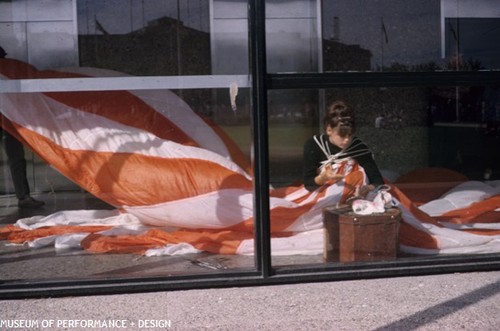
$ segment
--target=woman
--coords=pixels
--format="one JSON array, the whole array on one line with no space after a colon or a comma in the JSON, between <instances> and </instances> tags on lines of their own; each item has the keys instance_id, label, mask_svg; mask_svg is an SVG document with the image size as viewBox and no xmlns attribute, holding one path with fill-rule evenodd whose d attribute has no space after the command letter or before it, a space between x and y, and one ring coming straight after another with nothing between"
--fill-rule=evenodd
<instances>
[{"instance_id":1,"label":"woman","mask_svg":"<svg viewBox=\"0 0 500 331\"><path fill-rule=\"evenodd\" d=\"M355 126L354 115L350 107L341 101L336 101L329 106L323 121L326 130L326 134L316 135L305 142L303 156L303 176L305 188L310 191L315 190L323 185L334 183L342 179L345 176L339 172L340 165L347 166L355 161L363 168L367 176L370 186L363 188L363 191L372 191L376 186L384 184L382 176L370 150L360 139L354 136L355 130Z\"/></svg>"}]
</instances>

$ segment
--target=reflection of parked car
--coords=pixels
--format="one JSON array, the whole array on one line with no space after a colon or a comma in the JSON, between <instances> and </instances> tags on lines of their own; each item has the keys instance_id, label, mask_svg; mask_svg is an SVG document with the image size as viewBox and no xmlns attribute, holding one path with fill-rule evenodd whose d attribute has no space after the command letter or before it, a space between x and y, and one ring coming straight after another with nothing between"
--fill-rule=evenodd
<instances>
[{"instance_id":1,"label":"reflection of parked car","mask_svg":"<svg viewBox=\"0 0 500 331\"><path fill-rule=\"evenodd\" d=\"M500 144L500 86L489 86L484 89L482 105L483 107L483 118L486 123L483 145L484 145L484 160L485 164L484 179L500 179L500 150L498 147Z\"/></svg>"},{"instance_id":2,"label":"reflection of parked car","mask_svg":"<svg viewBox=\"0 0 500 331\"><path fill-rule=\"evenodd\" d=\"M484 90L483 96L484 118L485 122L500 122L500 86L487 86Z\"/></svg>"},{"instance_id":3,"label":"reflection of parked car","mask_svg":"<svg viewBox=\"0 0 500 331\"><path fill-rule=\"evenodd\" d=\"M487 180L500 179L500 128L500 86L494 86L474 87L444 87L433 89L431 93L430 106L430 117L433 124L434 144L431 145L431 163L452 168L467 174L471 178L479 180Z\"/></svg>"}]
</instances>

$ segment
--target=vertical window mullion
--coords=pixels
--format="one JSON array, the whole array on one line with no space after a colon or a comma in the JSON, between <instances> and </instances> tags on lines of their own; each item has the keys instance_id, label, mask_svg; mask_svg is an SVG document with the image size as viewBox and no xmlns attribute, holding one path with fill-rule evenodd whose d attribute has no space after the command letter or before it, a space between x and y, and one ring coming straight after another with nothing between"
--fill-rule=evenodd
<instances>
[{"instance_id":1,"label":"vertical window mullion","mask_svg":"<svg viewBox=\"0 0 500 331\"><path fill-rule=\"evenodd\" d=\"M270 230L269 196L268 143L267 100L267 82L265 24L265 0L249 0L249 25L250 61L252 80L252 117L254 152L254 185L255 189L254 200L255 257L256 267L261 273L264 279L272 274L271 259Z\"/></svg>"}]
</instances>

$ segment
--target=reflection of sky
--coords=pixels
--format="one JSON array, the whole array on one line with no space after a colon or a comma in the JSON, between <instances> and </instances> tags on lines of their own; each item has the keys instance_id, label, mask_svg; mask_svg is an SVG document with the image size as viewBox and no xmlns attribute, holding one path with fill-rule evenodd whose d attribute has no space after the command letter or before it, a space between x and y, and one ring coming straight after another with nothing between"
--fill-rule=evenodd
<instances>
[{"instance_id":1,"label":"reflection of sky","mask_svg":"<svg viewBox=\"0 0 500 331\"><path fill-rule=\"evenodd\" d=\"M457 22L455 18L447 20L455 30L457 38L450 32L448 34L447 54L452 54L456 51L457 47L464 60L475 59L479 59L483 67L490 68L500 68L500 18L461 18Z\"/></svg>"},{"instance_id":2,"label":"reflection of sky","mask_svg":"<svg viewBox=\"0 0 500 331\"><path fill-rule=\"evenodd\" d=\"M442 31L442 17L468 17L461 20L459 35L461 52L469 58L479 59L488 68L500 68L500 2L495 0L418 0L418 7L414 0L337 0L322 2L324 38L331 38L334 34L334 17L338 18L338 30L335 34L339 36L339 42L357 45L372 52L372 67L381 65L388 66L395 62L411 65L428 63L432 61L439 65L443 65L445 61L440 51L443 42L442 33L449 37L448 31ZM382 23L385 27L386 36L382 28ZM451 40L446 40L448 46ZM474 20L468 19L475 16Z\"/></svg>"},{"instance_id":3,"label":"reflection of sky","mask_svg":"<svg viewBox=\"0 0 500 331\"><path fill-rule=\"evenodd\" d=\"M358 0L323 1L324 23L324 38L332 37L334 33L333 17L338 17L338 29L337 34L340 42L351 45L358 45L362 48L370 50L372 54L372 69L382 65L388 66L395 62L410 65L420 64L424 62L440 62L440 2L435 0L418 0L419 4L415 7L415 1L411 0L404 1L398 0L374 0L370 1Z\"/></svg>"}]
</instances>

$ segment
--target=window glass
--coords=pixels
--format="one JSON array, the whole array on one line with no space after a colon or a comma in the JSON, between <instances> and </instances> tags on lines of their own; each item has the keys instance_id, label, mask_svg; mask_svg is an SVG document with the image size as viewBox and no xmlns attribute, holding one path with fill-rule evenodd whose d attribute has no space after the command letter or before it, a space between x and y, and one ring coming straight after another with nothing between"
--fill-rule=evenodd
<instances>
[{"instance_id":1,"label":"window glass","mask_svg":"<svg viewBox=\"0 0 500 331\"><path fill-rule=\"evenodd\" d=\"M254 222L255 203L266 206L254 193L253 163L254 127L263 123L252 118L257 109L268 121L268 134L269 165L257 182L266 183L269 170L272 262L274 266L352 261L326 258L325 248L341 242L327 242L323 225L325 208L342 206L363 187L364 172L373 184L384 178L391 188L388 192L400 202L408 222L390 223L397 256L387 255L381 258L399 259L446 254L498 252L491 244L490 230L498 227L499 133L500 111L498 86L480 81L487 71L500 70L498 11L492 0L429 0L423 1L397 0L362 1L270 0L265 2L266 54L267 72L259 72L260 77L248 77L253 60L249 44L248 0L49 0L39 1L0 1L1 56L0 63L0 106L3 143L22 141L2 150L0 157L0 247L3 266L0 277L6 285L24 280L166 276L200 275L241 270L257 275L255 265L267 269L265 243L260 243L261 259L255 256ZM373 156L380 179L369 164L344 163L336 168L347 185L310 190L304 186L304 142L325 131L323 120L328 105L335 100L345 100L355 112L356 135L367 145L358 150L365 158ZM327 73L355 74L362 79L337 89L273 89L273 80L289 73ZM249 86L254 78L267 95L267 105L259 105ZM409 77L396 72L408 72L419 79L419 86L397 87L399 77ZM384 87L383 76L367 72L392 71L390 87ZM300 83L322 75L295 75L294 88ZM440 79L444 71L459 71L438 82L424 80L426 76ZM466 192L457 201L447 200L450 192ZM33 200L18 200L28 186ZM24 179L16 186L12 178L22 177L25 162L27 187ZM452 81L457 76L465 77L468 85ZM479 202L480 208L471 209L465 204ZM475 247L467 246L473 232ZM259 217L267 217L266 211L259 210Z\"/></svg>"},{"instance_id":2,"label":"window glass","mask_svg":"<svg viewBox=\"0 0 500 331\"><path fill-rule=\"evenodd\" d=\"M253 180L251 162L251 118L249 81L247 63L243 63L244 70L220 69L212 61L221 50L210 46L238 39L239 32L223 26L224 39L210 33L214 18L220 16L209 1L86 1L44 1L48 6L43 8L28 1L1 2L0 30L6 57L0 60L0 108L2 112L2 142L7 143L1 154L0 198L1 250L5 263L0 274L0 279L14 283L23 280L162 276L216 273L234 269L254 271L255 257L237 255L238 245L224 236L227 227L240 226L233 236L253 254ZM246 41L238 45L241 54L248 54ZM21 183L17 187L13 179L19 177ZM29 195L35 200L20 199Z\"/></svg>"},{"instance_id":3,"label":"window glass","mask_svg":"<svg viewBox=\"0 0 500 331\"><path fill-rule=\"evenodd\" d=\"M271 180L275 190L270 193L273 265L284 265L309 263L378 261L386 259L432 256L440 252L433 239L440 238L439 231L430 230L425 237L417 227L442 222L450 229L449 236L459 244L444 244L443 250L454 254L481 253L485 251L475 249L462 240L463 231L455 224L479 222L483 219L498 219L494 197L498 192L498 180L500 176L500 154L497 147L500 142L496 110L500 94L498 87L489 85L457 87L354 88L330 89L322 91L300 90L279 90L270 92L269 141ZM323 223L325 210L345 208L352 214L355 206L347 198L359 195L359 188L370 183L380 187L371 167L355 144L345 146L342 152L357 161L353 163L339 153L336 171L344 175L336 185L331 182L308 189L307 170L316 149L322 160L327 160L318 144L329 139L323 121L327 106L338 100L344 101L353 111L355 122L355 133L374 160L398 207L405 215L406 222L401 222L400 243L397 251L387 252L388 256L368 256L364 246L377 231L354 222L351 229L346 223L340 223L342 233L336 233L331 239L345 251L349 245L350 257L326 259L325 255L330 244L323 236L327 228ZM485 209L473 221L470 213L478 212L467 209L474 202L480 202ZM360 181L354 174L361 163L369 183ZM353 215L360 222L375 215ZM330 145L330 151L332 155L341 150ZM391 235L396 233L391 224L386 224ZM456 118L456 103L461 120ZM487 229L483 244L487 247ZM313 170L319 169L322 164L318 162ZM314 134L319 142L310 141ZM444 91L450 91L442 101ZM324 97L325 107L319 104ZM278 200L284 197L288 204ZM382 244L374 241L373 245Z\"/></svg>"},{"instance_id":4,"label":"window glass","mask_svg":"<svg viewBox=\"0 0 500 331\"><path fill-rule=\"evenodd\" d=\"M319 2L309 0L289 2L288 1L266 1L266 31L267 71L272 72L314 72L318 70L319 51L320 43L319 44L320 36L318 32L318 10Z\"/></svg>"}]
</instances>

